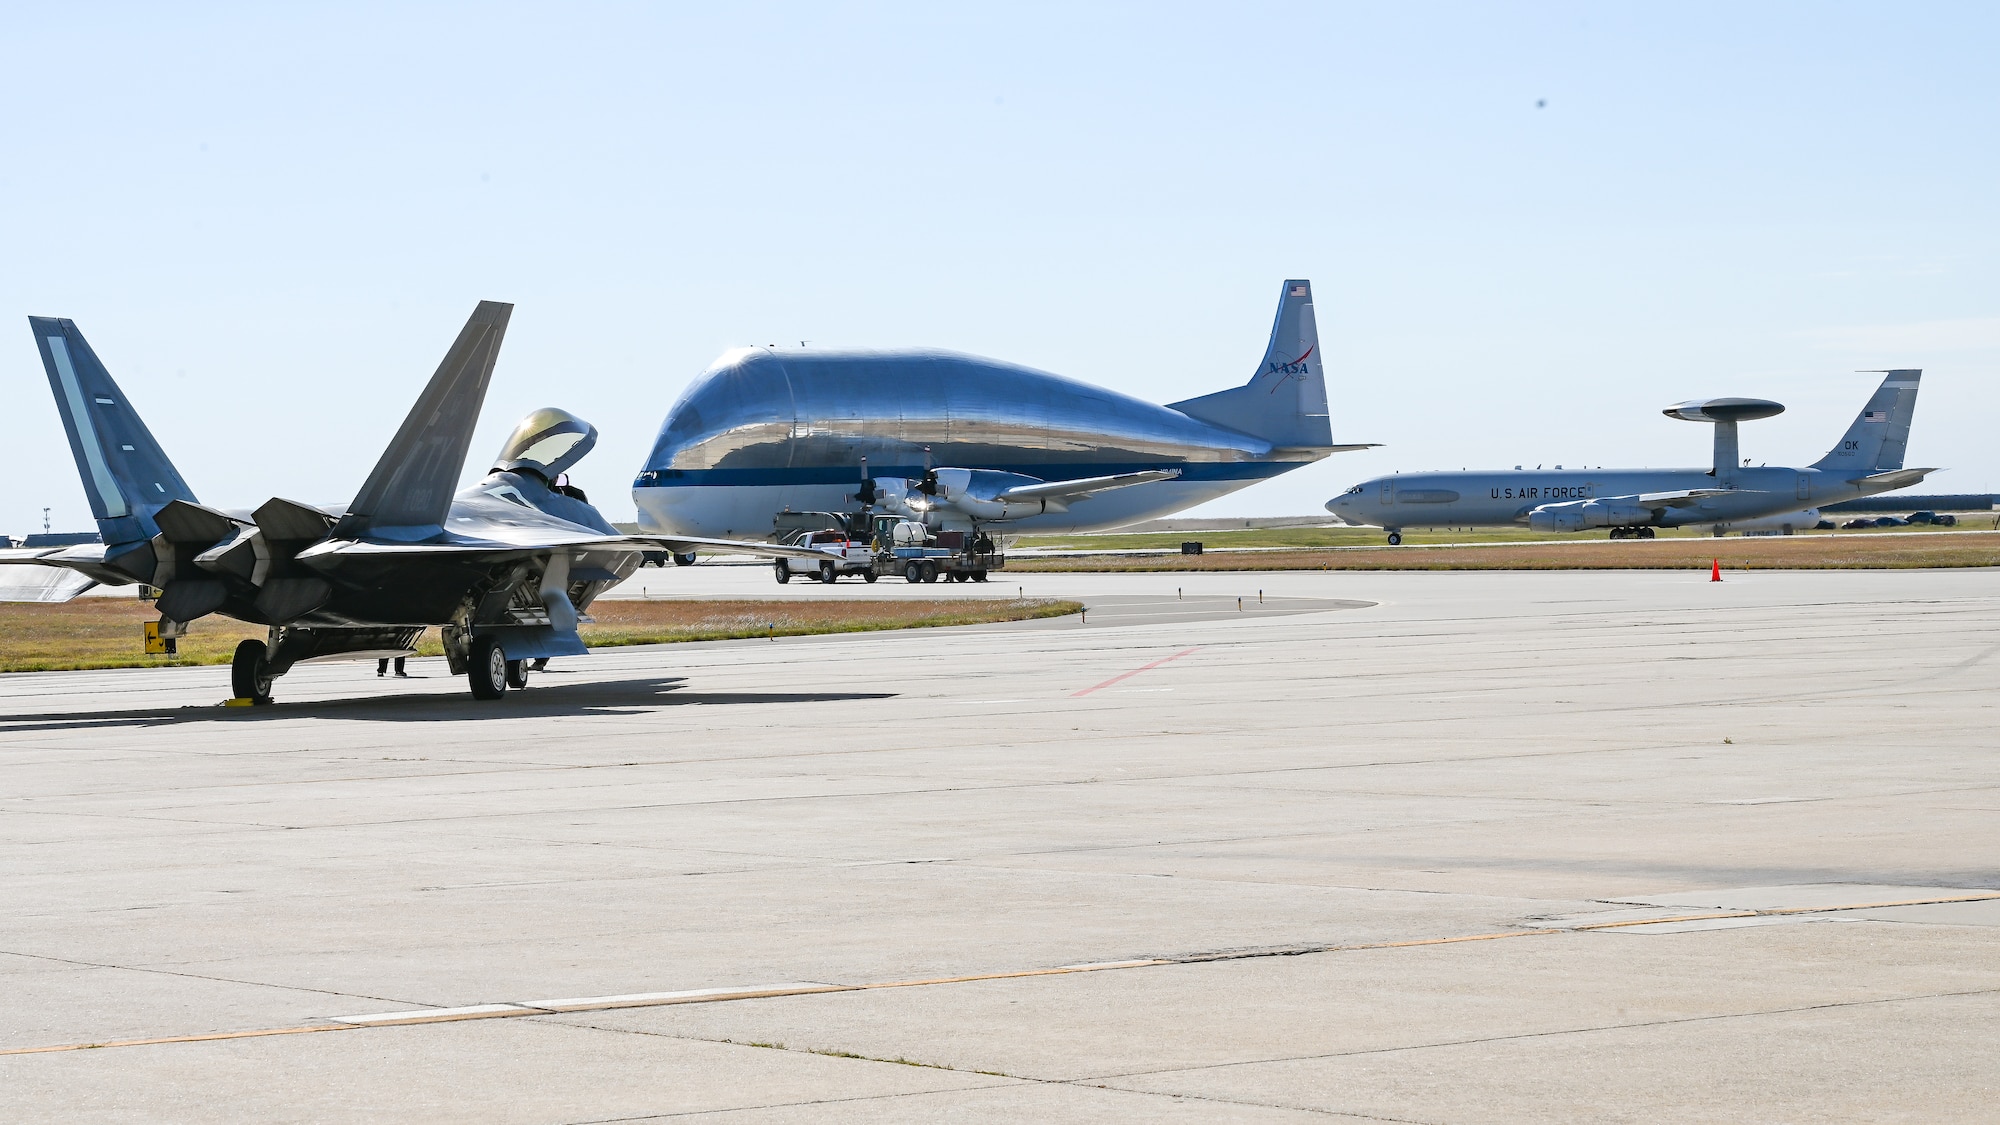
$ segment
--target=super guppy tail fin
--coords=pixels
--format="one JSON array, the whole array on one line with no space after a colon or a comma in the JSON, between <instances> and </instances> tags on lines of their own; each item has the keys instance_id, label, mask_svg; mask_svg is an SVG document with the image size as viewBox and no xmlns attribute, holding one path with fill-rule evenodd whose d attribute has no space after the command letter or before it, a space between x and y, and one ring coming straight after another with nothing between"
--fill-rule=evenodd
<instances>
[{"instance_id":1,"label":"super guppy tail fin","mask_svg":"<svg viewBox=\"0 0 2000 1125\"><path fill-rule=\"evenodd\" d=\"M72 321L60 318L30 317L30 322L92 511L106 546L146 541L159 532L154 515L173 500L196 502L194 494Z\"/></svg>"},{"instance_id":2,"label":"super guppy tail fin","mask_svg":"<svg viewBox=\"0 0 2000 1125\"><path fill-rule=\"evenodd\" d=\"M1898 369L1884 372L1885 378L1854 420L1840 442L1811 467L1823 470L1869 472L1902 469L1919 387L1921 369Z\"/></svg>"},{"instance_id":3,"label":"super guppy tail fin","mask_svg":"<svg viewBox=\"0 0 2000 1125\"><path fill-rule=\"evenodd\" d=\"M1301 279L1285 280L1267 351L1257 370L1247 385L1171 404L1170 408L1205 422L1233 429L1270 442L1277 447L1325 452L1332 449L1324 366L1320 348L1309 281Z\"/></svg>"},{"instance_id":4,"label":"super guppy tail fin","mask_svg":"<svg viewBox=\"0 0 2000 1125\"><path fill-rule=\"evenodd\" d=\"M441 530L463 467L513 305L483 300L476 308L334 532L345 537L364 536L411 541L428 538Z\"/></svg>"}]
</instances>

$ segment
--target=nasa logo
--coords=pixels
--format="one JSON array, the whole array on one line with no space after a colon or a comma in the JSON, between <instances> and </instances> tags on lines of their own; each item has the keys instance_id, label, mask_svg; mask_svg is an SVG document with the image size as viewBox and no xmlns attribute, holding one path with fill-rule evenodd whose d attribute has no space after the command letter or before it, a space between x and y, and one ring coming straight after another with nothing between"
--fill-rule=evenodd
<instances>
[{"instance_id":1,"label":"nasa logo","mask_svg":"<svg viewBox=\"0 0 2000 1125\"><path fill-rule=\"evenodd\" d=\"M1269 393L1273 393L1289 379L1295 377L1302 377L1311 373L1307 360L1315 349L1316 345L1291 361L1267 360L1267 373L1281 376L1274 383Z\"/></svg>"}]
</instances>

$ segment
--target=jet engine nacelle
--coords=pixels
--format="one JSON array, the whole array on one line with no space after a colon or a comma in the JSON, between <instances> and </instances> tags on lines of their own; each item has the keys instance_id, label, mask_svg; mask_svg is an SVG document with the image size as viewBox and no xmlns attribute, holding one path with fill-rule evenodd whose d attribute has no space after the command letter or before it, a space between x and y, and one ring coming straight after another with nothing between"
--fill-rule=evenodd
<instances>
[{"instance_id":1,"label":"jet engine nacelle","mask_svg":"<svg viewBox=\"0 0 2000 1125\"><path fill-rule=\"evenodd\" d=\"M996 470L949 467L936 469L923 478L875 478L874 483L878 500L886 510L938 527L947 516L958 516L981 522L1003 522L1067 509L1061 501L1054 499L1007 499L1003 493L1015 487L1044 484L1039 478Z\"/></svg>"},{"instance_id":2,"label":"jet engine nacelle","mask_svg":"<svg viewBox=\"0 0 2000 1125\"><path fill-rule=\"evenodd\" d=\"M1585 500L1546 505L1530 510L1528 521L1531 529L1546 532L1570 532L1593 528L1649 525L1654 522L1654 510L1635 504L1593 500Z\"/></svg>"}]
</instances>

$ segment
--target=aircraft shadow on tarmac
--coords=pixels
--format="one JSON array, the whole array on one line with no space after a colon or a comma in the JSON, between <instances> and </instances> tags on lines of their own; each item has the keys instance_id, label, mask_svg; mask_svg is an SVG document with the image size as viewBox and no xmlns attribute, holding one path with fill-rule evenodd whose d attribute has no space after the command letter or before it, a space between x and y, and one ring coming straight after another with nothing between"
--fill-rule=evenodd
<instances>
[{"instance_id":1,"label":"aircraft shadow on tarmac","mask_svg":"<svg viewBox=\"0 0 2000 1125\"><path fill-rule=\"evenodd\" d=\"M236 709L208 706L0 715L0 733L76 729L114 729L215 721L236 722L284 719L289 717L396 722L477 721L624 713L633 708L700 705L797 704L894 699L896 692L686 692L686 677L650 676L639 679L550 684L542 682L493 703L475 703L456 695L367 696Z\"/></svg>"}]
</instances>

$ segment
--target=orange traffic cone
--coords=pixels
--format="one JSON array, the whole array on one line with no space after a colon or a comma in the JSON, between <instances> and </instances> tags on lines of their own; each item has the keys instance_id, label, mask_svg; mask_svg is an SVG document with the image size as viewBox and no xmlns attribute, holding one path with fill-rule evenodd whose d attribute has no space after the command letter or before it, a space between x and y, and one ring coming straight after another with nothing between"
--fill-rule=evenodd
<instances>
[{"instance_id":1,"label":"orange traffic cone","mask_svg":"<svg viewBox=\"0 0 2000 1125\"><path fill-rule=\"evenodd\" d=\"M1719 564L1719 558L1715 558L1712 565L1711 582L1718 582L1722 581Z\"/></svg>"}]
</instances>

